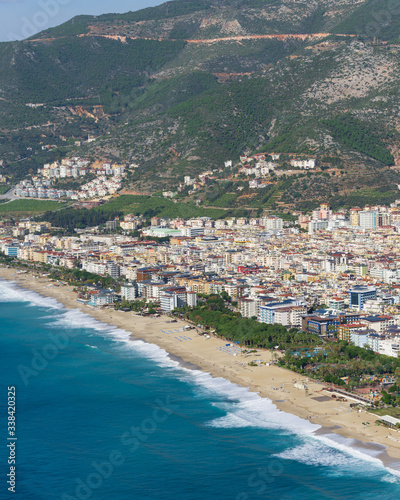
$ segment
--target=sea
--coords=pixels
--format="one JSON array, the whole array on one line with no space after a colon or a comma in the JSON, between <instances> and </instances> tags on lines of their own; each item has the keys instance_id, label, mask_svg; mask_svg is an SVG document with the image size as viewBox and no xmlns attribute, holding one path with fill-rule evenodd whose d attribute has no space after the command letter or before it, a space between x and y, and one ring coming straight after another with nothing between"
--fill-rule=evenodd
<instances>
[{"instance_id":1,"label":"sea","mask_svg":"<svg viewBox=\"0 0 400 500\"><path fill-rule=\"evenodd\" d=\"M55 300L21 288L12 282L0 280L1 421L3 441L1 469L0 499L45 500L132 500L205 500L294 499L298 500L341 499L400 499L400 463L395 461L384 466L378 457L384 447L378 445L365 447L354 440L342 437L298 417L278 410L272 402L222 378L217 378L168 355L163 349L141 340L130 340L128 332L100 322L78 310L69 310ZM16 435L7 440L7 397L15 392ZM8 490L10 443L15 445L15 493Z\"/></svg>"}]
</instances>

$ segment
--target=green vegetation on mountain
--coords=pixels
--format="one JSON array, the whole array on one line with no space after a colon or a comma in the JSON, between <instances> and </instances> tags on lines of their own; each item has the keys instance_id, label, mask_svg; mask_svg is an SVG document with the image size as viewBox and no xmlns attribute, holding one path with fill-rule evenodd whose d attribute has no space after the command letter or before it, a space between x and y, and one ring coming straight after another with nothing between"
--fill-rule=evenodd
<instances>
[{"instance_id":1,"label":"green vegetation on mountain","mask_svg":"<svg viewBox=\"0 0 400 500\"><path fill-rule=\"evenodd\" d=\"M207 201L212 205L218 207L233 207L237 198L237 195L232 193L226 193L216 199L208 198Z\"/></svg>"},{"instance_id":2,"label":"green vegetation on mountain","mask_svg":"<svg viewBox=\"0 0 400 500\"><path fill-rule=\"evenodd\" d=\"M265 81L260 78L239 82L234 82L227 86L222 87L217 91L207 91L202 95L178 105L168 111L171 117L183 120L185 124L185 133L187 137L198 140L202 145L208 157L212 156L221 162L228 157L238 157L253 139L254 135L266 136L267 132L267 127L272 116L271 110L272 102L265 88Z\"/></svg>"},{"instance_id":3,"label":"green vegetation on mountain","mask_svg":"<svg viewBox=\"0 0 400 500\"><path fill-rule=\"evenodd\" d=\"M134 111L150 109L155 107L157 111L170 109L179 104L187 101L207 91L218 91L219 85L215 76L203 71L197 71L171 78L153 82L148 86L142 96L132 100L132 94L122 96L129 99L128 107Z\"/></svg>"},{"instance_id":4,"label":"green vegetation on mountain","mask_svg":"<svg viewBox=\"0 0 400 500\"><path fill-rule=\"evenodd\" d=\"M343 208L348 209L355 206L362 207L369 204L372 205L377 204L389 205L395 201L399 196L398 190L385 188L377 189L370 189L366 188L352 192L347 195L337 196L332 200L331 205L333 209Z\"/></svg>"},{"instance_id":5,"label":"green vegetation on mountain","mask_svg":"<svg viewBox=\"0 0 400 500\"><path fill-rule=\"evenodd\" d=\"M355 150L379 161L388 166L394 164L394 157L388 150L379 135L377 130L355 118L350 115L343 115L329 119L324 122L332 132L334 138L341 142L350 148Z\"/></svg>"},{"instance_id":6,"label":"green vegetation on mountain","mask_svg":"<svg viewBox=\"0 0 400 500\"><path fill-rule=\"evenodd\" d=\"M348 17L335 26L332 31L336 33L348 33L360 35L368 37L376 37L382 40L388 40L398 42L400 33L400 5L397 1L389 0L367 0L359 5L357 9Z\"/></svg>"},{"instance_id":7,"label":"green vegetation on mountain","mask_svg":"<svg viewBox=\"0 0 400 500\"><path fill-rule=\"evenodd\" d=\"M119 86L126 87L130 77L130 86L135 87L144 83L144 79L139 77L144 73L156 71L167 62L175 57L183 49L185 42L178 41L128 40L126 44L104 38L68 38L56 40L50 44L27 42L19 45L13 56L16 68L15 75L18 84L24 92L17 97L34 102L47 102L58 101L74 97L84 97L90 94L95 96L107 81L112 86L114 81L119 91Z\"/></svg>"}]
</instances>

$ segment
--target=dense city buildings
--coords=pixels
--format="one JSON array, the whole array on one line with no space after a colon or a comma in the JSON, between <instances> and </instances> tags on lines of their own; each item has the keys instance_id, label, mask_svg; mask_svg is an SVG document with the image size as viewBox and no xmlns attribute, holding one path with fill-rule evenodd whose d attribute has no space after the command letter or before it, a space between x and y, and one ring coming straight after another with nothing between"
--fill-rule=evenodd
<instances>
[{"instance_id":1,"label":"dense city buildings","mask_svg":"<svg viewBox=\"0 0 400 500\"><path fill-rule=\"evenodd\" d=\"M96 307L112 304L117 300L151 302L162 313L168 313L178 307L195 307L200 294L225 294L242 317L255 318L262 323L277 324L316 334L323 339L341 339L396 357L400 338L400 261L397 207L369 207L365 210L355 208L346 213L334 213L327 204L312 212L307 233L299 229L300 217L296 224L286 223L279 216L268 215L257 218L232 218L215 221L207 217L184 219L153 218L147 224L144 218L127 215L124 220L114 219L105 223L106 235L89 228L73 236L52 235L50 223L23 219L13 225L3 224L0 246L5 255L26 262L39 263L70 269L76 268L101 276L108 276L121 283L119 294L102 289L90 295L90 304ZM119 230L140 229L142 237L133 237L115 233ZM156 243L151 237L169 236L169 243ZM323 227L309 227L314 223L324 223ZM377 215L362 219L365 213Z\"/></svg>"}]
</instances>

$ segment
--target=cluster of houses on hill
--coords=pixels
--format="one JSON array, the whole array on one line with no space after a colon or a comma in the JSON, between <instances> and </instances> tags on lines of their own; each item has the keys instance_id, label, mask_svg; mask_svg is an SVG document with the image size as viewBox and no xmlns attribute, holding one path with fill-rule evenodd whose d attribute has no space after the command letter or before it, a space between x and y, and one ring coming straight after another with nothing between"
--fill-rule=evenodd
<instances>
[{"instance_id":1,"label":"cluster of houses on hill","mask_svg":"<svg viewBox=\"0 0 400 500\"><path fill-rule=\"evenodd\" d=\"M122 180L126 173L126 167L108 162L90 164L89 159L77 157L65 158L60 162L49 163L38 169L37 176L19 183L16 187L15 194L19 197L24 197L46 199L59 199L66 198L78 200L105 196L116 193L122 186ZM264 179L274 173L279 173L278 168L280 164L281 154L256 154L252 156L241 155L240 159L239 174L255 178L249 180L249 189L256 189L267 187L271 182ZM173 198L180 192L187 190L188 195L200 190L212 182L217 180L215 173L211 169L194 176L186 175L176 190L166 190L162 193L165 198ZM78 180L87 176L95 177L90 182L83 186L79 190L58 188L53 187L54 182L58 180ZM304 159L292 158L289 164L295 169L311 169L316 167L316 160L311 158ZM224 164L224 170L232 168L233 162L228 160ZM129 168L137 168L137 164L132 164ZM245 186L239 186L237 190L242 190Z\"/></svg>"},{"instance_id":2,"label":"cluster of houses on hill","mask_svg":"<svg viewBox=\"0 0 400 500\"><path fill-rule=\"evenodd\" d=\"M81 186L79 190L67 189L55 189L51 187L53 181L42 179L34 179L31 181L26 180L22 181L16 186L15 191L16 196L24 198L54 199L65 199L78 200L103 197L117 193L122 188L122 181L121 177L116 176L110 179L104 176L100 176L88 183Z\"/></svg>"},{"instance_id":3,"label":"cluster of houses on hill","mask_svg":"<svg viewBox=\"0 0 400 500\"><path fill-rule=\"evenodd\" d=\"M249 180L249 189L258 189L267 187L271 183L262 179L269 176L273 173L281 174L284 173L288 174L288 171L283 171L277 170L281 164L281 154L274 154L268 155L261 153L251 156L242 155L240 158L241 164L239 169L239 173L243 174L247 177L254 176L254 179ZM291 158L289 161L289 165L294 169L310 170L316 168L316 160L312 158L301 159L297 158ZM294 173L291 170L290 173Z\"/></svg>"},{"instance_id":4,"label":"cluster of houses on hill","mask_svg":"<svg viewBox=\"0 0 400 500\"><path fill-rule=\"evenodd\" d=\"M125 167L120 165L114 165L108 162L98 165L89 166L90 162L86 159L76 158L66 158L59 163L47 164L42 168L38 170L38 176L32 178L32 180L23 180L15 187L15 195L24 198L55 199L61 199L65 198L75 200L87 199L108 196L116 193L122 188L122 178L125 174ZM83 185L78 189L65 189L52 187L57 179L78 179L90 175L96 177Z\"/></svg>"},{"instance_id":5,"label":"cluster of houses on hill","mask_svg":"<svg viewBox=\"0 0 400 500\"><path fill-rule=\"evenodd\" d=\"M212 171L206 171L195 177L191 177L190 175L184 176L184 180L183 183L179 184L178 188L178 192L184 191L183 190L188 188L188 194L191 194L207 185L211 181L217 179Z\"/></svg>"},{"instance_id":6,"label":"cluster of houses on hill","mask_svg":"<svg viewBox=\"0 0 400 500\"><path fill-rule=\"evenodd\" d=\"M15 195L19 197L26 198L54 199L69 198L76 194L76 191L67 189L54 189L51 187L54 182L50 180L34 178L32 181L24 180L17 184L15 191Z\"/></svg>"},{"instance_id":7,"label":"cluster of houses on hill","mask_svg":"<svg viewBox=\"0 0 400 500\"><path fill-rule=\"evenodd\" d=\"M89 171L89 160L82 158L75 157L73 158L66 158L61 161L61 163L57 162L57 161L51 164L46 164L41 168L38 169L37 174L41 177L48 179L66 178L68 177L77 178L82 177L87 175Z\"/></svg>"},{"instance_id":8,"label":"cluster of houses on hill","mask_svg":"<svg viewBox=\"0 0 400 500\"><path fill-rule=\"evenodd\" d=\"M282 162L280 154L269 154L261 153L250 156L244 155L240 155L240 164L234 167L238 167L237 173L250 177L254 176L254 179L249 180L249 188L252 189L267 187L270 182L263 180L265 178L276 172ZM193 178L189 175L185 176L183 182L178 187L177 191L167 191L163 193L164 197L174 197L177 193L189 188L188 194L191 194L201 189L212 181L218 180L213 171L206 171ZM290 158L289 163L293 169L300 169L307 170L316 168L316 160L312 158L298 159L300 158ZM224 170L230 169L234 166L232 160L224 161ZM238 188L243 190L243 187Z\"/></svg>"},{"instance_id":9,"label":"cluster of houses on hill","mask_svg":"<svg viewBox=\"0 0 400 500\"><path fill-rule=\"evenodd\" d=\"M66 158L61 161L61 163L57 162L50 164L45 164L43 168L37 170L38 175L44 178L49 179L80 178L91 174L97 176L117 176L121 177L124 173L127 167L120 165L115 165L110 162L105 162L100 165L94 164L90 166L90 161L83 158L74 157L72 158Z\"/></svg>"}]
</instances>

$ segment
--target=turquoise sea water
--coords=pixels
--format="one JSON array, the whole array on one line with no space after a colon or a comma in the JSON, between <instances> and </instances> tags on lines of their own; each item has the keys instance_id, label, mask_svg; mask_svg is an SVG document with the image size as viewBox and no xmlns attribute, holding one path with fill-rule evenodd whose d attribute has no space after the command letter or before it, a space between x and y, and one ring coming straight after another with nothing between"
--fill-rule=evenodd
<instances>
[{"instance_id":1,"label":"turquoise sea water","mask_svg":"<svg viewBox=\"0 0 400 500\"><path fill-rule=\"evenodd\" d=\"M239 500L262 499L400 499L400 464L393 463L386 469L377 458L379 448L365 452L346 439L328 434L316 435L318 427L295 416L278 411L271 402L229 382L180 365L156 346L128 339L128 333L98 322L78 310L68 310L53 300L25 290L5 281L0 281L0 340L2 395L0 399L2 415L6 415L7 386L15 386L17 394L17 459L16 494L8 493L5 475L8 471L6 446L3 438L0 499L15 498L26 500L71 499L127 500L132 499L195 500L199 499ZM6 438L6 419L2 417L3 434Z\"/></svg>"}]
</instances>

